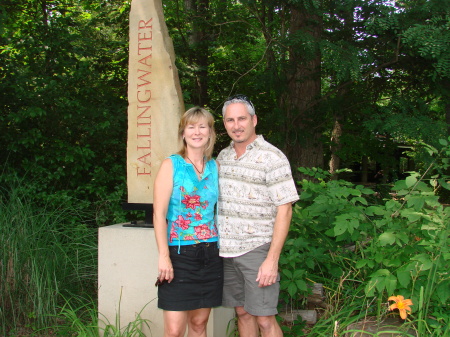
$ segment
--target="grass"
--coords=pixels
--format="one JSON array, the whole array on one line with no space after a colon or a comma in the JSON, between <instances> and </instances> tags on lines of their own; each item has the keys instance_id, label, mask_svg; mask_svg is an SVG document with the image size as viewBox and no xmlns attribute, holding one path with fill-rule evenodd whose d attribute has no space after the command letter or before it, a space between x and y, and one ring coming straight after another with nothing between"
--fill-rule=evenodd
<instances>
[{"instance_id":1,"label":"grass","mask_svg":"<svg viewBox=\"0 0 450 337\"><path fill-rule=\"evenodd\" d=\"M143 336L142 327L149 327L149 321L137 315L135 320L120 328L120 315L112 322L99 320L97 305L97 228L91 228L85 223L92 223L92 217L77 205L83 204L62 195L41 196L31 192L38 190L28 182L18 180L0 190L0 280L0 336L75 336L96 337L101 335L105 337Z\"/></svg>"},{"instance_id":2,"label":"grass","mask_svg":"<svg viewBox=\"0 0 450 337\"><path fill-rule=\"evenodd\" d=\"M7 336L25 327L32 330L52 324L63 296L92 292L95 288L97 255L96 240L96 230L83 226L83 211L61 203L59 205L49 204L34 195L30 195L30 186L18 180L13 186L6 187L0 190L0 278L5 281L0 282L0 335Z\"/></svg>"},{"instance_id":3,"label":"grass","mask_svg":"<svg viewBox=\"0 0 450 337\"><path fill-rule=\"evenodd\" d=\"M104 337L147 337L142 331L144 325L150 332L150 322L146 319L142 318L139 313L134 321L130 322L125 326L120 329L120 313L116 317L115 322L103 321L99 317L96 305L96 301L90 298L76 297L72 297L66 301L55 318L56 325L42 329L42 332L56 332L60 336L72 336L95 337L103 336Z\"/></svg>"}]
</instances>

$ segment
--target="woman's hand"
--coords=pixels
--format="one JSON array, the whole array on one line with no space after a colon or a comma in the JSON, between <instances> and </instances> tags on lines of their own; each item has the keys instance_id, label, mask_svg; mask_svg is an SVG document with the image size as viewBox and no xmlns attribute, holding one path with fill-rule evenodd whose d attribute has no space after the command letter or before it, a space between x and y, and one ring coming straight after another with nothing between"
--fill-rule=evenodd
<instances>
[{"instance_id":1,"label":"woman's hand","mask_svg":"<svg viewBox=\"0 0 450 337\"><path fill-rule=\"evenodd\" d=\"M173 279L174 277L174 273L171 261L169 256L161 256L159 257L158 266L158 277L162 282L162 280L166 280L170 283Z\"/></svg>"}]
</instances>

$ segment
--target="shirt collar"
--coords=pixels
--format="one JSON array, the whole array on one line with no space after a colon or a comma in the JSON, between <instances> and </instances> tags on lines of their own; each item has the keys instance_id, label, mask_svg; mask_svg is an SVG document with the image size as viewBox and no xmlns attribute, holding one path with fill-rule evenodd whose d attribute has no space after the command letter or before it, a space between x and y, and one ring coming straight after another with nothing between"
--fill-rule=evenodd
<instances>
[{"instance_id":1,"label":"shirt collar","mask_svg":"<svg viewBox=\"0 0 450 337\"><path fill-rule=\"evenodd\" d=\"M246 146L246 153L254 148L261 146L264 141L264 137L261 135L257 135L257 136L254 141ZM234 141L231 141L230 146L231 150L235 152L234 145Z\"/></svg>"},{"instance_id":2,"label":"shirt collar","mask_svg":"<svg viewBox=\"0 0 450 337\"><path fill-rule=\"evenodd\" d=\"M202 176L202 180L210 174L212 173L212 169L210 166L210 161L206 160L206 157L205 159L205 165L204 170ZM186 162L184 158L181 155L177 154L175 155L178 156L182 165L187 166L192 166L195 172L195 169L192 163L190 163Z\"/></svg>"}]
</instances>

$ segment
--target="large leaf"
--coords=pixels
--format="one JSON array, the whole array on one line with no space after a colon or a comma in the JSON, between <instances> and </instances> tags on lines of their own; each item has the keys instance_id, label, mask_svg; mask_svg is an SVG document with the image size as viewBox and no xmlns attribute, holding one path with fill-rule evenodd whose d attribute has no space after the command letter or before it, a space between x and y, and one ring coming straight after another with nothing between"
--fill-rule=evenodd
<instances>
[{"instance_id":1,"label":"large leaf","mask_svg":"<svg viewBox=\"0 0 450 337\"><path fill-rule=\"evenodd\" d=\"M379 240L381 246L391 245L395 242L396 238L396 235L392 232L385 232L380 235L378 240Z\"/></svg>"}]
</instances>

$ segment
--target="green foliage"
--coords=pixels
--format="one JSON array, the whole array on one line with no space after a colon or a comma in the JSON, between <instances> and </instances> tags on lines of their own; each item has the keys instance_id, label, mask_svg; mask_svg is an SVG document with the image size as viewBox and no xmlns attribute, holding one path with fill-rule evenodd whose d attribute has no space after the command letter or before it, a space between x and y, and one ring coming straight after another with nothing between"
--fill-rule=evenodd
<instances>
[{"instance_id":1,"label":"green foliage","mask_svg":"<svg viewBox=\"0 0 450 337\"><path fill-rule=\"evenodd\" d=\"M8 331L19 327L28 326L31 330L47 325L52 319L50 315L55 314L63 296L95 292L97 256L97 244L96 231L86 225L92 215L86 212L83 202L76 206L62 198L45 204L33 194L34 189L31 182L23 183L18 182L3 187L0 192L0 280L0 334L7 335Z\"/></svg>"},{"instance_id":2,"label":"green foliage","mask_svg":"<svg viewBox=\"0 0 450 337\"><path fill-rule=\"evenodd\" d=\"M433 79L450 77L450 46L449 18L450 12L449 8L450 2L447 0L433 1L425 2L423 6L433 15L424 22L418 23L404 31L403 36L405 44L410 49L419 56L433 61L433 71L432 75Z\"/></svg>"},{"instance_id":3,"label":"green foliage","mask_svg":"<svg viewBox=\"0 0 450 337\"><path fill-rule=\"evenodd\" d=\"M450 210L440 204L434 192L437 185L448 187L449 176L444 174L450 157L450 141L441 140L442 149L438 152L434 147L429 147L436 159L424 174L412 172L407 178L396 182L389 197L382 199L370 189L340 180L330 180L330 174L320 169L299 168L302 173L311 176L312 180L301 180L301 200L295 205L291 229L280 262L282 273L281 287L283 291L282 299L301 307L302 299L307 293L307 282L324 282L329 289L342 278L350 277L364 288L364 298L375 298L384 303L390 295L402 295L413 300L412 313L417 329L423 333L432 326L438 336L445 330L450 316L441 314L448 309L450 282L448 271L450 264Z\"/></svg>"},{"instance_id":4,"label":"green foliage","mask_svg":"<svg viewBox=\"0 0 450 337\"><path fill-rule=\"evenodd\" d=\"M48 195L59 191L74 198L93 201L118 198L118 206L123 199L125 192L119 193L117 188L126 191L124 174L126 141L126 125L127 35L125 30L128 5L121 1L92 5L82 1L46 2L36 7L32 1L21 1L1 8L4 15L0 39L0 79L0 149L2 181L12 180L17 176L40 181L41 185L36 192ZM104 220L112 221L111 216Z\"/></svg>"}]
</instances>

